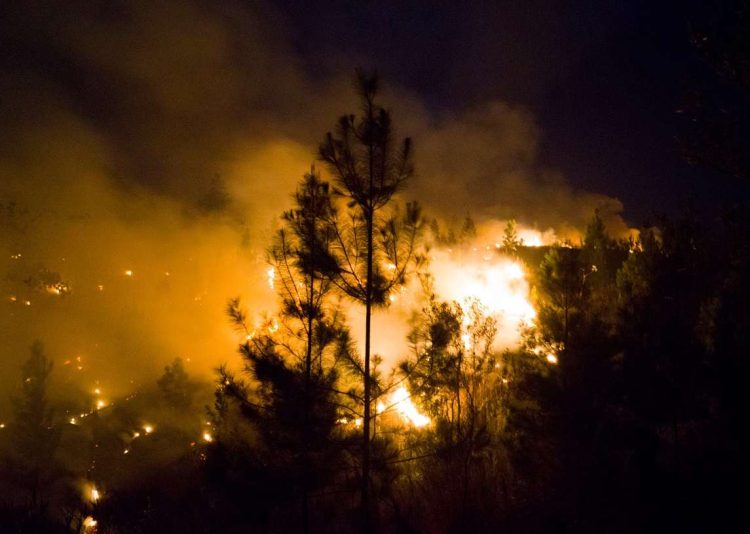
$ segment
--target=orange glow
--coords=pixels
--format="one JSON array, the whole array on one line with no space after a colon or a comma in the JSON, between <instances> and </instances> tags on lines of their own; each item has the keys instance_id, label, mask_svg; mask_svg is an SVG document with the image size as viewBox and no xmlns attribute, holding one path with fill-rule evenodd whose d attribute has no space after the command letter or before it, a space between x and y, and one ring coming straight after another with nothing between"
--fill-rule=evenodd
<instances>
[{"instance_id":1,"label":"orange glow","mask_svg":"<svg viewBox=\"0 0 750 534\"><path fill-rule=\"evenodd\" d=\"M532 325L536 317L536 311L530 301L530 291L524 268L519 261L500 255L493 250L488 256L480 257L476 253L467 258L459 258L450 253L437 253L431 263L431 268L435 278L435 290L441 299L457 302L467 312L472 302L477 302L490 315L497 319L499 328L496 342L501 346L513 346L521 340L519 327ZM471 350L471 341L468 332L463 332L462 339L464 346L467 350ZM468 317L464 317L464 324L468 321Z\"/></svg>"},{"instance_id":2,"label":"orange glow","mask_svg":"<svg viewBox=\"0 0 750 534\"><path fill-rule=\"evenodd\" d=\"M391 402L396 410L405 422L412 424L416 428L424 427L430 423L430 418L420 413L412 401L409 393L403 385L397 389L393 394L391 398Z\"/></svg>"}]
</instances>

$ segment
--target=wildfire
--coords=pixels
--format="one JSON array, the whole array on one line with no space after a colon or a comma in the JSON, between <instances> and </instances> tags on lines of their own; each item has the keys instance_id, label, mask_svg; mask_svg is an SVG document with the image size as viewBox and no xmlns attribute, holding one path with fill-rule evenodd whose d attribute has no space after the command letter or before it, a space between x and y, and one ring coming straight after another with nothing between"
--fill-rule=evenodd
<instances>
[{"instance_id":1,"label":"wildfire","mask_svg":"<svg viewBox=\"0 0 750 534\"><path fill-rule=\"evenodd\" d=\"M66 284L62 282L57 282L59 283L51 284L44 287L48 294L59 296L64 295L70 292L70 287Z\"/></svg>"},{"instance_id":2,"label":"wildfire","mask_svg":"<svg viewBox=\"0 0 750 534\"><path fill-rule=\"evenodd\" d=\"M275 275L276 277L275 268L273 267L269 267L266 272L267 277L268 285L270 289L274 289L275 285Z\"/></svg>"},{"instance_id":3,"label":"wildfire","mask_svg":"<svg viewBox=\"0 0 750 534\"><path fill-rule=\"evenodd\" d=\"M83 520L83 524L84 532L96 532L96 528L98 524L98 523L92 516L88 516Z\"/></svg>"},{"instance_id":4,"label":"wildfire","mask_svg":"<svg viewBox=\"0 0 750 534\"><path fill-rule=\"evenodd\" d=\"M391 402L396 410L405 422L412 424L416 428L424 427L430 423L430 418L420 413L412 401L409 393L403 385L397 389L393 394L391 398Z\"/></svg>"},{"instance_id":5,"label":"wildfire","mask_svg":"<svg viewBox=\"0 0 750 534\"><path fill-rule=\"evenodd\" d=\"M515 345L520 339L519 325L531 325L536 317L536 312L529 298L529 288L524 268L519 261L501 255L495 252L480 257L478 251L467 258L454 257L452 253L441 252L434 256L431 267L435 277L435 290L441 298L457 302L467 311L471 302L478 302L488 313L497 319L499 329L497 342L506 346ZM471 347L469 335L465 332L461 339L468 351Z\"/></svg>"},{"instance_id":6,"label":"wildfire","mask_svg":"<svg viewBox=\"0 0 750 534\"><path fill-rule=\"evenodd\" d=\"M102 492L92 483L85 483L83 490L83 495L85 499L94 504L96 504L103 496Z\"/></svg>"},{"instance_id":7,"label":"wildfire","mask_svg":"<svg viewBox=\"0 0 750 534\"><path fill-rule=\"evenodd\" d=\"M539 247L544 245L542 236L539 232L535 230L519 228L517 232L520 240L522 240L523 246L532 247Z\"/></svg>"}]
</instances>

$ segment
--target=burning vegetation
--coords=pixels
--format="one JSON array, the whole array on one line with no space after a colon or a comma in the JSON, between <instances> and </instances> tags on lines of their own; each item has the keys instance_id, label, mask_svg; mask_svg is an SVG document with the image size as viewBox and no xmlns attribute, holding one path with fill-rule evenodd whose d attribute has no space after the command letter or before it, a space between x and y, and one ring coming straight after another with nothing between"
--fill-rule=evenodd
<instances>
[{"instance_id":1,"label":"burning vegetation","mask_svg":"<svg viewBox=\"0 0 750 534\"><path fill-rule=\"evenodd\" d=\"M263 289L266 300L231 298L225 309L239 357L216 369L211 379L190 371L191 358L173 360L157 380L113 388L84 354L51 359L40 343L34 344L16 387L13 407L0 425L2 526L27 531L119 532L348 531L547 531L560 524L595 532L617 524L625 531L676 524L670 514L653 512L643 500L659 499L657 488L694 500L682 482L713 481L697 466L715 452L742 463L742 448L731 439L710 445L697 438L712 429L732 434L746 417L733 402L747 395L738 378L744 369L747 281L747 222L739 215L727 224L734 246L716 246L689 220L650 227L626 237L611 237L597 211L575 242L510 220L477 225L468 216L460 228L427 216L417 202L403 202L415 169L411 139L398 140L390 113L380 105L377 77L358 75L361 115L345 115L321 141L316 162L300 182L250 286ZM124 265L84 287L40 266L27 279L12 271L24 292L9 295L4 306L14 314L42 299L75 299L79 291L98 298L158 278L158 287L167 287L181 277L177 268ZM201 305L209 290L189 286L192 305ZM182 326L181 337L200 339L201 330ZM9 260L17 268L26 252L14 251Z\"/></svg>"}]
</instances>

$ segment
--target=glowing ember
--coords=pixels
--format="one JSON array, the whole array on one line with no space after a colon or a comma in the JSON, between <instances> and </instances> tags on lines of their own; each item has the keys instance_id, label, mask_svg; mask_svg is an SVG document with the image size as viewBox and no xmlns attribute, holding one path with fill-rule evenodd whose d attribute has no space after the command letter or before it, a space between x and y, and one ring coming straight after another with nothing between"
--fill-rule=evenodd
<instances>
[{"instance_id":1,"label":"glowing ember","mask_svg":"<svg viewBox=\"0 0 750 534\"><path fill-rule=\"evenodd\" d=\"M134 273L133 272L133 271L128 269L124 271L125 276L132 277Z\"/></svg>"},{"instance_id":2,"label":"glowing ember","mask_svg":"<svg viewBox=\"0 0 750 534\"><path fill-rule=\"evenodd\" d=\"M204 431L202 435L202 439L206 442L209 443L213 442L213 437L208 431Z\"/></svg>"},{"instance_id":3,"label":"glowing ember","mask_svg":"<svg viewBox=\"0 0 750 534\"><path fill-rule=\"evenodd\" d=\"M96 402L96 405L97 409L101 409L107 406L107 404L104 400L100 399Z\"/></svg>"},{"instance_id":4,"label":"glowing ember","mask_svg":"<svg viewBox=\"0 0 750 534\"><path fill-rule=\"evenodd\" d=\"M148 435L148 434L152 433L154 429L152 425L147 424L143 426L144 433Z\"/></svg>"},{"instance_id":5,"label":"glowing ember","mask_svg":"<svg viewBox=\"0 0 750 534\"><path fill-rule=\"evenodd\" d=\"M50 294L59 296L67 293L71 290L68 285L62 282L57 282L59 283L52 284L45 286L46 291Z\"/></svg>"},{"instance_id":6,"label":"glowing ember","mask_svg":"<svg viewBox=\"0 0 750 534\"><path fill-rule=\"evenodd\" d=\"M550 353L546 355L546 360L551 364L556 364L558 363L558 359L556 355L551 353Z\"/></svg>"}]
</instances>

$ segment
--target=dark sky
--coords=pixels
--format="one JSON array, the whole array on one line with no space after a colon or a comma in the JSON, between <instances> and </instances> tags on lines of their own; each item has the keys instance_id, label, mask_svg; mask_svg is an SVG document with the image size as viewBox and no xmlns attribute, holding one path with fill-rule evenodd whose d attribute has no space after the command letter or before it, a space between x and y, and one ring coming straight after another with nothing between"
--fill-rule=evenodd
<instances>
[{"instance_id":1,"label":"dark sky","mask_svg":"<svg viewBox=\"0 0 750 534\"><path fill-rule=\"evenodd\" d=\"M475 2L333 1L321 2L280 1L280 6L291 27L293 44L312 72L325 73L341 64L331 58L375 66L387 77L419 93L435 113L468 107L493 98L531 109L542 131L541 161L562 171L573 186L598 191L624 201L626 218L637 224L656 212L678 213L690 203L710 212L745 190L738 182L686 164L679 144L682 117L677 113L692 83L714 75L689 42L689 24L701 15L693 2L586 0L542 0Z\"/></svg>"},{"instance_id":2,"label":"dark sky","mask_svg":"<svg viewBox=\"0 0 750 534\"><path fill-rule=\"evenodd\" d=\"M198 202L212 191L214 175L227 176L226 164L247 138L266 143L270 138L293 139L306 145L313 159L315 140L352 99L340 96L350 89L339 83L357 66L378 69L386 82L418 102L419 109L403 120L429 149L429 159L419 165L438 180L462 172L455 168L441 175L440 147L451 147L476 133L480 142L469 141L457 157L474 158L498 145L497 163L490 154L458 180L468 197L456 211L520 217L549 169L565 178L569 206L576 204L578 191L621 200L626 222L639 226L654 212L679 213L689 201L715 214L724 203L748 191L739 181L687 165L679 141L686 118L679 111L692 86L715 75L690 43L689 25L708 11L696 1L600 0L537 0L478 2L301 0L204 2L199 0L153 4L139 0L121 0L113 2L8 2L0 8L0 44L6 52L0 59L0 110L8 127L0 136L7 149L22 134L60 112L79 120L108 151L106 167L113 179L151 186L153 190ZM528 219L547 225L538 205ZM517 181L532 184L525 189L511 180L518 168L524 169ZM482 116L493 108L496 116L483 128ZM519 190L527 194L511 200L506 193ZM504 212L494 207L501 204L514 206ZM490 200L482 207L477 192ZM256 184L265 178L250 176Z\"/></svg>"}]
</instances>

